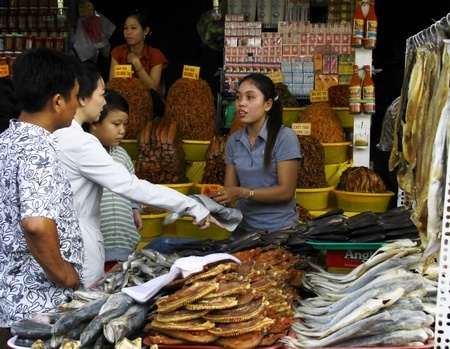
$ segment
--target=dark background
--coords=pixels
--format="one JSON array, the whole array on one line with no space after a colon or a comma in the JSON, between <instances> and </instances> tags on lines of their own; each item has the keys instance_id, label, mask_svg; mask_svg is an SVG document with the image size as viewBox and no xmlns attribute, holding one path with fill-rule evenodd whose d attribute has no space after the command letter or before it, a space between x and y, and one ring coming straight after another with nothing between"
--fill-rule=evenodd
<instances>
[{"instance_id":1,"label":"dark background","mask_svg":"<svg viewBox=\"0 0 450 349\"><path fill-rule=\"evenodd\" d=\"M170 62L165 72L165 80L168 87L181 76L183 65L201 66L201 77L209 83L214 96L219 92L220 80L215 73L223 66L223 52L213 50L202 44L196 28L201 15L212 8L212 0L131 0L127 1L109 0L91 0L96 10L113 22L117 27L110 40L112 48L124 42L122 29L126 14L132 9L138 8L147 11L150 17L152 34L150 38L150 45L161 49ZM373 52L373 67L382 71L373 77L376 87L377 111L372 120L371 136L372 151L371 158L374 162L374 167L385 177L383 172L387 171L387 161L389 154L381 152L375 148L380 136L383 117L388 106L400 94L404 71L404 58L407 39L430 26L450 13L450 1L446 0L377 0L375 8L378 19L378 38L377 47ZM311 7L311 22L326 21L326 8ZM97 64L106 80L109 72L109 58L99 57Z\"/></svg>"}]
</instances>

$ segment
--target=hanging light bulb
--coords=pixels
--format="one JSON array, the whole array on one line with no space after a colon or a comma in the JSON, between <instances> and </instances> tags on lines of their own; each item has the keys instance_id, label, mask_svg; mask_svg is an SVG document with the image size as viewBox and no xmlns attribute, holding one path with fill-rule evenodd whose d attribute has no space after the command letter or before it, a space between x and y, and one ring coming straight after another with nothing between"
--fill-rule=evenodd
<instances>
[{"instance_id":1,"label":"hanging light bulb","mask_svg":"<svg viewBox=\"0 0 450 349\"><path fill-rule=\"evenodd\" d=\"M212 20L217 21L221 19L222 15L222 14L219 7L219 0L213 0L213 7L211 15Z\"/></svg>"},{"instance_id":2,"label":"hanging light bulb","mask_svg":"<svg viewBox=\"0 0 450 349\"><path fill-rule=\"evenodd\" d=\"M57 14L56 16L58 21L66 21L67 19L67 18L64 11L64 0L57 0L58 9Z\"/></svg>"}]
</instances>

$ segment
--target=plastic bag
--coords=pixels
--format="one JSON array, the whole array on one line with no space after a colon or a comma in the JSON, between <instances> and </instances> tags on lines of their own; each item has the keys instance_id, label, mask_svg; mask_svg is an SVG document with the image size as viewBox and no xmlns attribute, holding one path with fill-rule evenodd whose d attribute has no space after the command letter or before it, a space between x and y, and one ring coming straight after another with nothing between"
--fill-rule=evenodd
<instances>
[{"instance_id":1,"label":"plastic bag","mask_svg":"<svg viewBox=\"0 0 450 349\"><path fill-rule=\"evenodd\" d=\"M109 40L116 27L112 22L96 11L94 15L87 18L79 17L73 40L73 46L80 59L84 61L91 59L95 62L99 51L106 57L108 58L110 46Z\"/></svg>"},{"instance_id":2,"label":"plastic bag","mask_svg":"<svg viewBox=\"0 0 450 349\"><path fill-rule=\"evenodd\" d=\"M340 182L340 178L342 174L347 168L352 167L353 167L353 162L351 161L346 161L337 165L336 171L327 178L327 181L330 186L334 186L335 189Z\"/></svg>"},{"instance_id":3,"label":"plastic bag","mask_svg":"<svg viewBox=\"0 0 450 349\"><path fill-rule=\"evenodd\" d=\"M390 152L393 147L395 128L395 124L399 105L400 97L397 97L389 106L386 111L382 124L382 129L380 138L380 142L375 146L379 149L386 152Z\"/></svg>"},{"instance_id":4,"label":"plastic bag","mask_svg":"<svg viewBox=\"0 0 450 349\"><path fill-rule=\"evenodd\" d=\"M212 9L201 15L200 19L197 23L197 31L203 43L209 47L214 50L222 50L224 43L224 19L227 7L226 1L222 1L219 6L222 16L220 20L216 21L212 19L211 15L213 10Z\"/></svg>"}]
</instances>

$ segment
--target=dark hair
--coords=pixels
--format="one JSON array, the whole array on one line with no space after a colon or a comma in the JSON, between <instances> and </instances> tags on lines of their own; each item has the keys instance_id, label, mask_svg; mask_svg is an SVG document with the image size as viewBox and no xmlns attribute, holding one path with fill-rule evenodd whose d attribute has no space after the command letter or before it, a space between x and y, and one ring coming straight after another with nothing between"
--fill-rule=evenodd
<instances>
[{"instance_id":1,"label":"dark hair","mask_svg":"<svg viewBox=\"0 0 450 349\"><path fill-rule=\"evenodd\" d=\"M106 89L104 97L106 102L100 114L99 120L91 124L101 124L108 114L110 112L115 110L124 112L129 115L129 105L127 101L124 97L114 90ZM90 127L89 123L85 122L82 126L84 131L90 132Z\"/></svg>"},{"instance_id":2,"label":"dark hair","mask_svg":"<svg viewBox=\"0 0 450 349\"><path fill-rule=\"evenodd\" d=\"M267 113L267 126L268 136L264 154L264 168L266 168L270 165L272 153L278 133L282 125L282 118L283 110L281 100L277 94L275 89L275 85L270 78L262 74L258 74L250 74L241 79L240 84L245 81L251 81L263 93L265 101L272 99L273 101L271 109Z\"/></svg>"},{"instance_id":3,"label":"dark hair","mask_svg":"<svg viewBox=\"0 0 450 349\"><path fill-rule=\"evenodd\" d=\"M80 98L87 98L92 96L93 92L97 89L98 85L98 80L102 77L97 67L93 63L87 62L83 62L82 66L83 68L83 72L79 78L79 82L80 88L78 96Z\"/></svg>"},{"instance_id":4,"label":"dark hair","mask_svg":"<svg viewBox=\"0 0 450 349\"><path fill-rule=\"evenodd\" d=\"M12 67L13 76L12 80L17 101L18 107L25 112L34 113L42 110L51 98L57 94L61 94L66 101L70 99L71 92L75 85L76 81L81 74L81 63L77 57L52 49L46 48L39 48L37 49L29 49L20 54L15 60Z\"/></svg>"},{"instance_id":5,"label":"dark hair","mask_svg":"<svg viewBox=\"0 0 450 349\"><path fill-rule=\"evenodd\" d=\"M115 111L115 110L123 112L129 115L129 105L126 99L121 95L117 92L113 90L105 90L105 94L104 96L106 103L101 113L99 118L98 123L102 122L110 111Z\"/></svg>"},{"instance_id":6,"label":"dark hair","mask_svg":"<svg viewBox=\"0 0 450 349\"><path fill-rule=\"evenodd\" d=\"M150 30L150 22L148 14L138 9L135 9L128 13L128 14L126 17L126 19L130 17L132 17L136 19L142 28L142 30L144 30L148 27Z\"/></svg>"},{"instance_id":7,"label":"dark hair","mask_svg":"<svg viewBox=\"0 0 450 349\"><path fill-rule=\"evenodd\" d=\"M2 132L9 127L9 121L14 118L18 118L21 111L17 104L17 99L14 93L12 81L10 77L0 77L0 132Z\"/></svg>"}]
</instances>

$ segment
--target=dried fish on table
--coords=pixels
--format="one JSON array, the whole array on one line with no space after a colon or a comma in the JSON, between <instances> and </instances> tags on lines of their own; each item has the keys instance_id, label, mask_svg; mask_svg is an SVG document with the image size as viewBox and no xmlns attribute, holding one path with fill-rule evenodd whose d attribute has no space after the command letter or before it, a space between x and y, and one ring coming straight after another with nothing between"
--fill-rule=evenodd
<instances>
[{"instance_id":1,"label":"dried fish on table","mask_svg":"<svg viewBox=\"0 0 450 349\"><path fill-rule=\"evenodd\" d=\"M118 343L136 331L141 329L148 312L149 307L148 304L135 304L130 307L120 316L112 319L104 325L103 333L107 340L111 343Z\"/></svg>"},{"instance_id":2,"label":"dried fish on table","mask_svg":"<svg viewBox=\"0 0 450 349\"><path fill-rule=\"evenodd\" d=\"M306 299L300 299L295 309L295 315L300 321L292 324L291 329L295 336L285 336L279 341L293 348L344 347L389 345L408 346L413 340L423 344L434 335L431 329L434 317L426 313L422 300L428 291L427 282L424 277L411 268L416 269L421 257L421 249L413 247L416 243L404 241L399 241L383 246L366 262L349 274L341 275L329 273L314 265L316 271L304 273L304 285L317 295Z\"/></svg>"}]
</instances>

